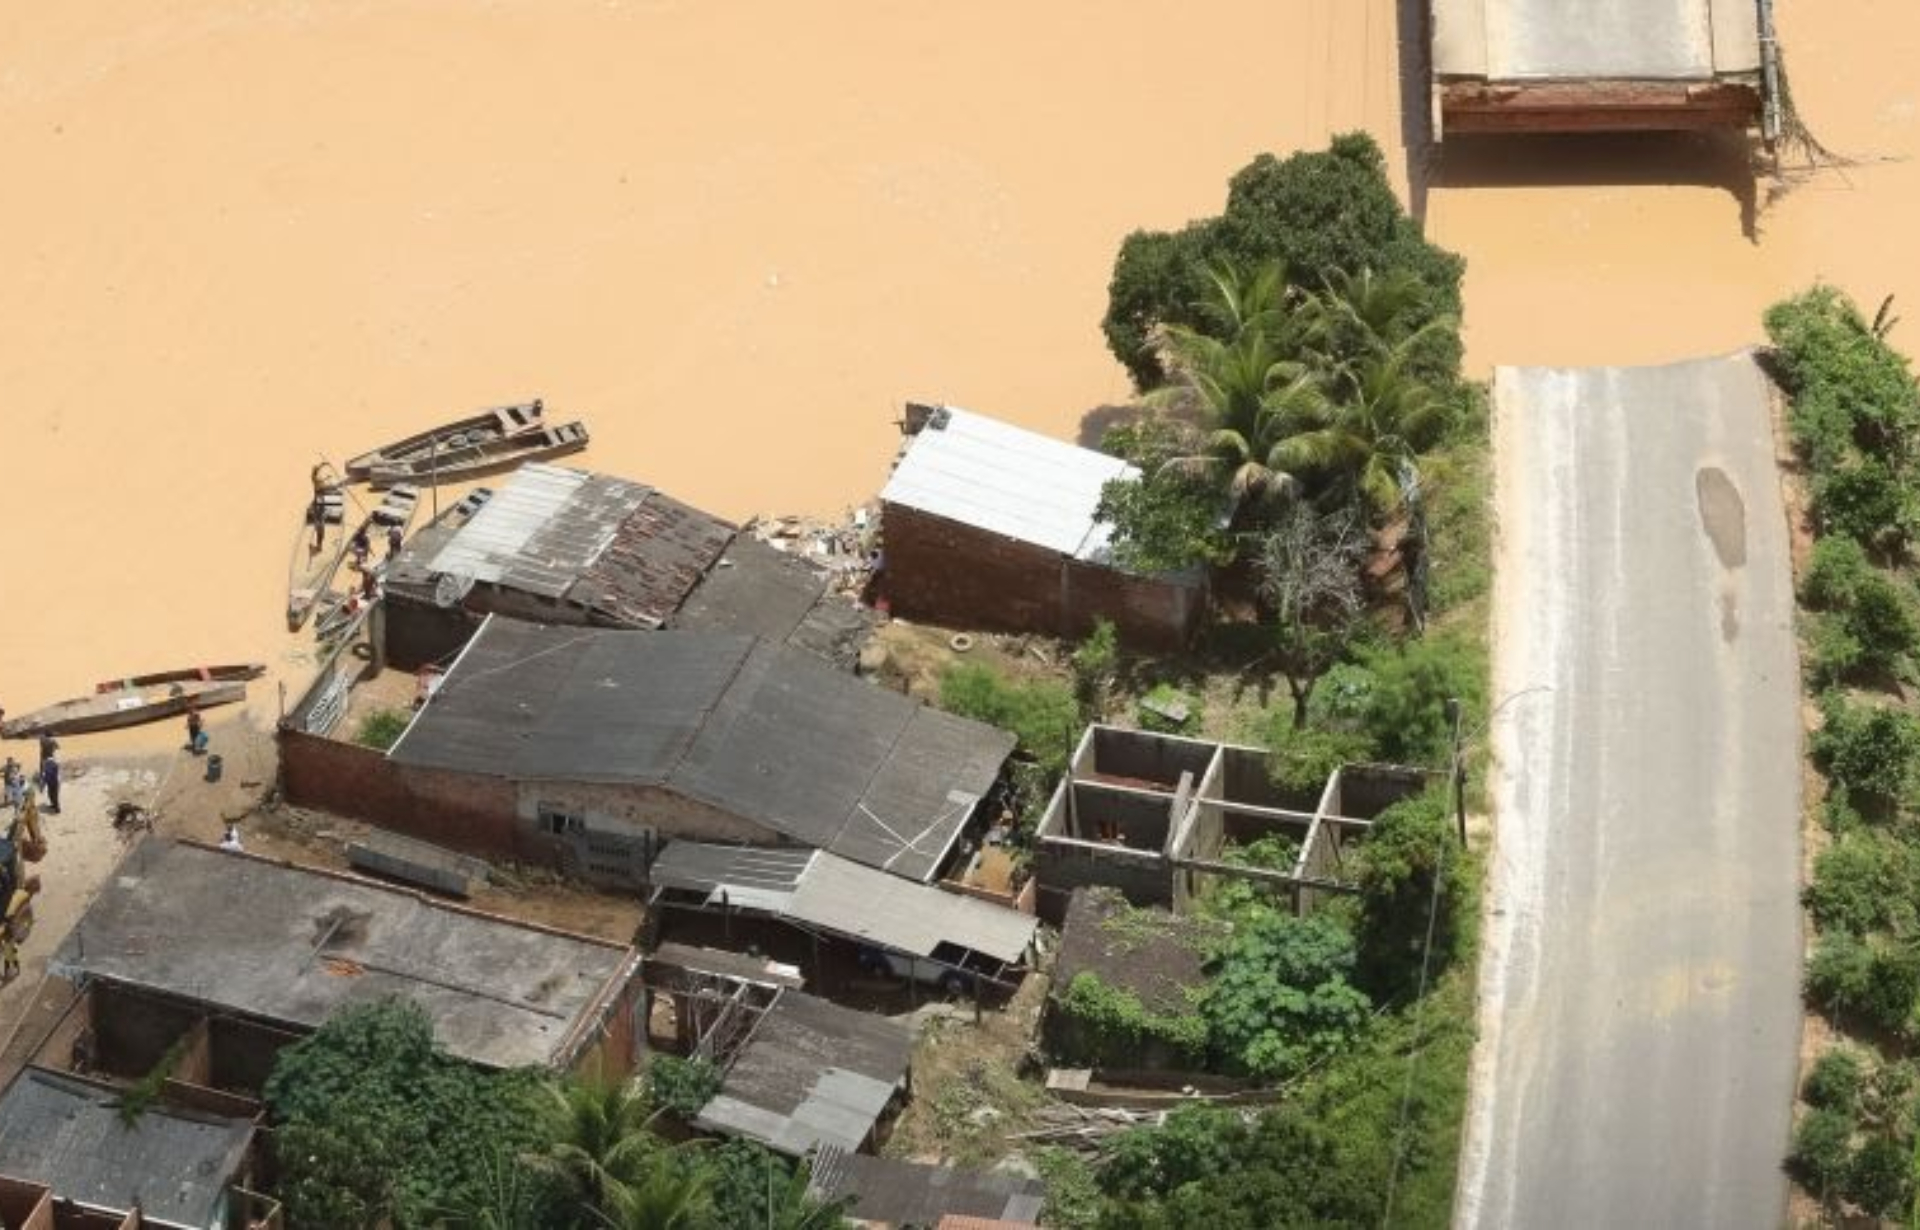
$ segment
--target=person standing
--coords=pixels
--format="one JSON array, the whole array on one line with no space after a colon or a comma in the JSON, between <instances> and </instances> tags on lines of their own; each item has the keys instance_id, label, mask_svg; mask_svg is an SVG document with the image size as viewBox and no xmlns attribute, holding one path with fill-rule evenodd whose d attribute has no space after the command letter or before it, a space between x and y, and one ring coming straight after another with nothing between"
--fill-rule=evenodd
<instances>
[{"instance_id":1,"label":"person standing","mask_svg":"<svg viewBox=\"0 0 1920 1230\"><path fill-rule=\"evenodd\" d=\"M225 827L225 831L218 848L224 851L239 853L244 852L238 825L232 822L228 822Z\"/></svg>"},{"instance_id":2,"label":"person standing","mask_svg":"<svg viewBox=\"0 0 1920 1230\"><path fill-rule=\"evenodd\" d=\"M49 731L41 731L38 742L40 762L43 770L47 761L55 757L59 747L59 742Z\"/></svg>"},{"instance_id":3,"label":"person standing","mask_svg":"<svg viewBox=\"0 0 1920 1230\"><path fill-rule=\"evenodd\" d=\"M350 548L356 568L365 568L371 551L371 543L367 526L363 524L355 532L350 541Z\"/></svg>"},{"instance_id":4,"label":"person standing","mask_svg":"<svg viewBox=\"0 0 1920 1230\"><path fill-rule=\"evenodd\" d=\"M205 730L203 717L196 708L189 708L186 720L188 736L188 751L197 756L205 753L208 745L208 737Z\"/></svg>"},{"instance_id":5,"label":"person standing","mask_svg":"<svg viewBox=\"0 0 1920 1230\"><path fill-rule=\"evenodd\" d=\"M53 814L59 814L61 810L60 803L61 767L56 755L48 754L43 761L41 768L41 784L47 799L47 811Z\"/></svg>"},{"instance_id":6,"label":"person standing","mask_svg":"<svg viewBox=\"0 0 1920 1230\"><path fill-rule=\"evenodd\" d=\"M389 526L386 533L387 551L387 559L390 561L398 555L401 549L404 537L404 531L398 523Z\"/></svg>"}]
</instances>

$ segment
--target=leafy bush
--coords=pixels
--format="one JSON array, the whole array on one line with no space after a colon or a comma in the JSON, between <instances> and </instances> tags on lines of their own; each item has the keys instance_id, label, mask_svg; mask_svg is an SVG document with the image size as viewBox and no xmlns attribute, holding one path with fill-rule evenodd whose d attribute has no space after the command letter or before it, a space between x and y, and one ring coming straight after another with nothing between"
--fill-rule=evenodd
<instances>
[{"instance_id":1,"label":"leafy bush","mask_svg":"<svg viewBox=\"0 0 1920 1230\"><path fill-rule=\"evenodd\" d=\"M1475 714L1485 714L1487 690L1484 647L1462 635L1439 632L1432 636L1359 651L1359 661L1374 678L1361 725L1380 758L1399 763L1438 766L1451 763L1451 727L1444 708L1449 697L1461 699L1471 725Z\"/></svg>"},{"instance_id":2,"label":"leafy bush","mask_svg":"<svg viewBox=\"0 0 1920 1230\"><path fill-rule=\"evenodd\" d=\"M1111 526L1110 540L1115 562L1123 568L1150 575L1230 560L1234 550L1225 530L1227 505L1219 488L1205 477L1168 465L1169 461L1203 451L1204 443L1192 428L1161 415L1149 414L1109 430L1102 439L1101 449L1138 467L1140 477L1115 479L1103 485L1095 519Z\"/></svg>"},{"instance_id":3,"label":"leafy bush","mask_svg":"<svg viewBox=\"0 0 1920 1230\"><path fill-rule=\"evenodd\" d=\"M1017 682L1003 677L991 667L980 663L957 663L945 668L940 677L940 706L947 711L1010 731L1017 737L1020 747L1041 765L1050 779L1063 773L1080 725L1079 708L1069 687L1054 681Z\"/></svg>"},{"instance_id":4,"label":"leafy bush","mask_svg":"<svg viewBox=\"0 0 1920 1230\"><path fill-rule=\"evenodd\" d=\"M1398 998L1416 991L1428 932L1428 915L1436 906L1435 883L1438 876L1437 914L1431 931L1434 949L1427 973L1435 977L1469 950L1474 936L1476 904L1475 878L1468 854L1462 848L1447 791L1437 788L1391 806L1378 815L1357 855L1357 881L1361 892L1359 937L1362 983L1378 999Z\"/></svg>"},{"instance_id":5,"label":"leafy bush","mask_svg":"<svg viewBox=\"0 0 1920 1230\"><path fill-rule=\"evenodd\" d=\"M1073 652L1070 659L1075 695L1084 716L1090 719L1098 717L1104 706L1106 693L1119 661L1117 631L1111 620L1099 619L1092 631Z\"/></svg>"},{"instance_id":6,"label":"leafy bush","mask_svg":"<svg viewBox=\"0 0 1920 1230\"><path fill-rule=\"evenodd\" d=\"M1822 533L1845 535L1872 549L1891 552L1903 549L1920 520L1920 512L1907 478L1886 461L1875 458L1855 458L1815 474L1811 484L1811 512Z\"/></svg>"},{"instance_id":7,"label":"leafy bush","mask_svg":"<svg viewBox=\"0 0 1920 1230\"><path fill-rule=\"evenodd\" d=\"M1301 729L1294 729L1290 711L1275 709L1268 772L1274 782L1287 791L1317 795L1333 770L1343 764L1364 762L1373 756L1373 746L1369 739L1361 733L1311 726Z\"/></svg>"},{"instance_id":8,"label":"leafy bush","mask_svg":"<svg viewBox=\"0 0 1920 1230\"><path fill-rule=\"evenodd\" d=\"M1835 931L1821 936L1807 966L1806 987L1807 997L1824 1010L1836 1014L1844 1014L1856 1010L1870 994L1874 967L1874 952L1863 939L1849 932Z\"/></svg>"},{"instance_id":9,"label":"leafy bush","mask_svg":"<svg viewBox=\"0 0 1920 1230\"><path fill-rule=\"evenodd\" d=\"M1902 711L1852 703L1839 692L1829 692L1819 700L1824 722L1809 741L1812 757L1835 791L1861 801L1882 805L1894 804L1906 795L1913 780L1916 759L1920 759L1920 722Z\"/></svg>"},{"instance_id":10,"label":"leafy bush","mask_svg":"<svg viewBox=\"0 0 1920 1230\"><path fill-rule=\"evenodd\" d=\"M1845 1182L1851 1155L1852 1121L1850 1116L1834 1110L1817 1109L1805 1116L1795 1128L1788 1162L1803 1184L1813 1191L1825 1193L1838 1191Z\"/></svg>"},{"instance_id":11,"label":"leafy bush","mask_svg":"<svg viewBox=\"0 0 1920 1230\"><path fill-rule=\"evenodd\" d=\"M1816 858L1812 879L1804 894L1812 916L1822 929L1838 928L1860 936L1878 930L1910 931L1915 923L1916 896L1920 896L1920 856L1906 841L1869 829L1844 834Z\"/></svg>"},{"instance_id":12,"label":"leafy bush","mask_svg":"<svg viewBox=\"0 0 1920 1230\"><path fill-rule=\"evenodd\" d=\"M1823 688L1836 686L1857 673L1863 660L1863 648L1841 615L1833 613L1815 613L1806 622L1806 637L1808 652L1806 666L1807 675L1814 686Z\"/></svg>"},{"instance_id":13,"label":"leafy bush","mask_svg":"<svg viewBox=\"0 0 1920 1230\"><path fill-rule=\"evenodd\" d=\"M1206 312L1206 271L1211 264L1254 268L1278 260L1290 286L1316 290L1333 271L1413 274L1427 291L1418 325L1459 314L1459 283L1463 267L1459 258L1426 243L1416 222L1406 214L1386 177L1384 157L1375 141L1362 133L1337 136L1326 152L1298 153L1284 160L1264 154L1232 177L1225 212L1172 233L1136 232L1125 240L1115 262L1103 330L1113 352L1143 390L1161 384L1167 377L1152 343L1159 326L1178 323L1204 331L1220 326ZM1457 331L1435 329L1427 337L1418 375L1452 378L1461 352Z\"/></svg>"},{"instance_id":14,"label":"leafy bush","mask_svg":"<svg viewBox=\"0 0 1920 1230\"><path fill-rule=\"evenodd\" d=\"M1237 1153L1246 1146L1248 1130L1237 1114L1203 1104L1178 1107L1157 1127L1136 1127L1117 1134L1105 1153L1099 1172L1100 1187L1118 1199L1137 1200L1171 1192L1189 1184L1210 1181L1234 1171Z\"/></svg>"},{"instance_id":15,"label":"leafy bush","mask_svg":"<svg viewBox=\"0 0 1920 1230\"><path fill-rule=\"evenodd\" d=\"M1804 1083L1803 1095L1811 1105L1851 1117L1858 1102L1864 1079L1863 1067L1859 1053L1848 1047L1840 1046L1824 1052L1814 1064Z\"/></svg>"},{"instance_id":16,"label":"leafy bush","mask_svg":"<svg viewBox=\"0 0 1920 1230\"><path fill-rule=\"evenodd\" d=\"M1775 349L1774 364L1794 401L1791 423L1797 444L1817 469L1826 469L1837 455L1856 449L1883 453L1910 447L1914 429L1920 425L1920 404L1905 359L1880 339L1852 301L1833 287L1820 286L1771 307L1765 315L1765 326Z\"/></svg>"},{"instance_id":17,"label":"leafy bush","mask_svg":"<svg viewBox=\"0 0 1920 1230\"><path fill-rule=\"evenodd\" d=\"M1862 583L1875 573L1863 547L1852 538L1824 537L1815 542L1802 584L1802 600L1816 609L1837 610L1847 606Z\"/></svg>"},{"instance_id":18,"label":"leafy bush","mask_svg":"<svg viewBox=\"0 0 1920 1230\"><path fill-rule=\"evenodd\" d=\"M1176 1063L1198 1066L1204 1062L1207 1043L1207 1023L1198 1013L1166 1015L1149 1012L1138 997L1129 990L1108 984L1092 971L1077 972L1059 1001L1059 1008L1075 1025L1076 1057L1096 1065L1125 1065L1137 1061L1143 1048L1154 1043L1169 1049Z\"/></svg>"},{"instance_id":19,"label":"leafy bush","mask_svg":"<svg viewBox=\"0 0 1920 1230\"><path fill-rule=\"evenodd\" d=\"M1884 1135L1873 1135L1857 1148L1846 1168L1841 1190L1847 1200L1871 1217L1883 1218L1907 1210L1913 1199L1912 1150L1910 1145Z\"/></svg>"},{"instance_id":20,"label":"leafy bush","mask_svg":"<svg viewBox=\"0 0 1920 1230\"><path fill-rule=\"evenodd\" d=\"M1348 981L1357 961L1353 936L1326 914L1303 917L1269 913L1250 922L1227 945L1215 962L1213 979L1200 1003L1213 1056L1221 1068L1266 1080L1280 1079L1344 1045L1365 1023L1370 1005L1366 996Z\"/></svg>"},{"instance_id":21,"label":"leafy bush","mask_svg":"<svg viewBox=\"0 0 1920 1230\"><path fill-rule=\"evenodd\" d=\"M380 709L365 715L354 737L354 742L381 751L390 750L410 724L411 716L405 711L390 709Z\"/></svg>"},{"instance_id":22,"label":"leafy bush","mask_svg":"<svg viewBox=\"0 0 1920 1230\"><path fill-rule=\"evenodd\" d=\"M1045 1201L1040 1218L1041 1224L1054 1230L1096 1230L1105 1201L1102 1189L1086 1159L1080 1154L1059 1146L1044 1146L1032 1152L1031 1159L1045 1187Z\"/></svg>"},{"instance_id":23,"label":"leafy bush","mask_svg":"<svg viewBox=\"0 0 1920 1230\"><path fill-rule=\"evenodd\" d=\"M719 1093L722 1085L722 1074L714 1065L703 1060L683 1058L667 1054L660 1054L653 1057L647 1068L648 1087L653 1103L685 1120L690 1120Z\"/></svg>"},{"instance_id":24,"label":"leafy bush","mask_svg":"<svg viewBox=\"0 0 1920 1230\"><path fill-rule=\"evenodd\" d=\"M294 1227L371 1225L386 1217L401 1228L428 1225L433 1211L477 1200L491 1179L490 1166L497 1158L536 1146L537 1117L530 1110L535 1078L526 1072L489 1073L452 1058L435 1046L429 1021L420 1007L397 1000L344 1009L313 1034L280 1052L263 1093L275 1125L281 1176L279 1192Z\"/></svg>"}]
</instances>

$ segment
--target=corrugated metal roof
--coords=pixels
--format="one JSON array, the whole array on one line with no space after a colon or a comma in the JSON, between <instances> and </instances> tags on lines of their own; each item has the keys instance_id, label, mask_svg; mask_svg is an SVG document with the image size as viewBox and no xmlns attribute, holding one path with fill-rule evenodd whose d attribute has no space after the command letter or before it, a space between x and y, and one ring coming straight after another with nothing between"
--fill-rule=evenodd
<instances>
[{"instance_id":1,"label":"corrugated metal roof","mask_svg":"<svg viewBox=\"0 0 1920 1230\"><path fill-rule=\"evenodd\" d=\"M1123 461L958 408L942 407L912 441L881 495L882 502L906 507L1086 560L1107 559L1110 527L1094 520L1103 484L1137 471ZM947 417L944 428L935 425L943 413Z\"/></svg>"},{"instance_id":2,"label":"corrugated metal roof","mask_svg":"<svg viewBox=\"0 0 1920 1230\"><path fill-rule=\"evenodd\" d=\"M45 1185L57 1196L124 1213L137 1206L151 1219L199 1228L223 1223L227 1184L239 1176L255 1129L247 1120L217 1116L158 1104L147 1108L130 1124L122 1119L120 1092L41 1069L27 1067L0 1098L0 1174Z\"/></svg>"},{"instance_id":3,"label":"corrugated metal roof","mask_svg":"<svg viewBox=\"0 0 1920 1230\"><path fill-rule=\"evenodd\" d=\"M431 572L466 577L495 584L512 569L533 539L590 478L585 472L534 462L522 467L465 526L453 536L429 564Z\"/></svg>"},{"instance_id":4,"label":"corrugated metal roof","mask_svg":"<svg viewBox=\"0 0 1920 1230\"><path fill-rule=\"evenodd\" d=\"M1044 1203L1046 1189L1039 1180L1015 1173L971 1170L876 1157L827 1146L815 1156L810 1173L809 1194L823 1203L852 1198L847 1215L853 1219L893 1225L930 1226L946 1217L992 1218L996 1225L1032 1224Z\"/></svg>"},{"instance_id":5,"label":"corrugated metal roof","mask_svg":"<svg viewBox=\"0 0 1920 1230\"><path fill-rule=\"evenodd\" d=\"M723 896L735 907L761 910L910 956L929 957L944 943L1012 964L1024 960L1038 923L1032 916L927 885L914 883L826 852L801 852L672 840L657 859L650 874L654 885L705 894L705 904L717 905Z\"/></svg>"},{"instance_id":6,"label":"corrugated metal roof","mask_svg":"<svg viewBox=\"0 0 1920 1230\"><path fill-rule=\"evenodd\" d=\"M721 1092L697 1114L695 1126L752 1138L790 1156L802 1156L822 1144L858 1150L907 1079L913 1035L906 1026L890 1019L844 1008L796 991L781 991L725 1074Z\"/></svg>"},{"instance_id":7,"label":"corrugated metal roof","mask_svg":"<svg viewBox=\"0 0 1920 1230\"><path fill-rule=\"evenodd\" d=\"M662 785L808 844L923 881L934 875L975 802L990 789L1015 740L1003 731L937 711L847 674L808 653L734 634L553 628L497 618L482 629L389 756L398 763L523 780L601 781Z\"/></svg>"},{"instance_id":8,"label":"corrugated metal roof","mask_svg":"<svg viewBox=\"0 0 1920 1230\"><path fill-rule=\"evenodd\" d=\"M561 598L612 543L621 526L654 494L650 487L600 475L586 475L572 486L563 502L553 509L506 563L497 581L504 586L544 597ZM544 466L541 472L521 472L502 495L510 495L522 481L542 488L551 482L556 490L561 486L557 477L574 473ZM489 509L483 509L474 524L487 517Z\"/></svg>"},{"instance_id":9,"label":"corrugated metal roof","mask_svg":"<svg viewBox=\"0 0 1920 1230\"><path fill-rule=\"evenodd\" d=\"M760 847L723 846L689 841L670 841L651 866L649 877L653 886L704 894L704 903L785 914L807 866L821 853L813 850L788 850Z\"/></svg>"},{"instance_id":10,"label":"corrugated metal roof","mask_svg":"<svg viewBox=\"0 0 1920 1230\"><path fill-rule=\"evenodd\" d=\"M929 957L941 944L949 944L1009 963L1021 963L1031 943L1038 922L1032 916L930 886L912 883L831 855L823 855L807 867L787 908L794 919L911 955Z\"/></svg>"}]
</instances>

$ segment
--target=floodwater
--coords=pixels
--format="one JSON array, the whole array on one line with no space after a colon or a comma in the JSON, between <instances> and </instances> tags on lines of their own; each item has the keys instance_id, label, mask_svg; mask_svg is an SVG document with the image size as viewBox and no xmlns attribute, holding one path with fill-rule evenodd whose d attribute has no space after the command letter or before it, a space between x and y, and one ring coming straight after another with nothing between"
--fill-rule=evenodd
<instances>
[{"instance_id":1,"label":"floodwater","mask_svg":"<svg viewBox=\"0 0 1920 1230\"><path fill-rule=\"evenodd\" d=\"M182 0L168 5L95 0L0 8L0 139L10 183L0 202L0 460L0 702L17 713L115 675L196 662L262 659L298 686L310 641L283 631L284 582L309 468L485 404L542 395L555 415L587 419L595 442L580 463L651 482L722 515L838 511L883 483L903 398L943 398L1064 436L1128 389L1097 331L1113 252L1125 232L1217 211L1227 177L1259 150L1290 151L1358 126L1380 136L1405 187L1399 14L1393 0L1224 0L1169 20L1165 7L1111 0L821 3L790 0L501 0L457 6L413 0ZM1812 177L1775 203L1738 183L1739 159L1692 141L1649 148L1605 142L1483 148L1416 177L1434 237L1468 255L1469 364L1634 362L1721 350L1754 339L1765 302L1820 275L1867 299L1920 290L1920 241L1898 207L1919 200L1913 162L1864 165ZM1830 147L1868 160L1912 155L1920 9L1906 0L1790 0L1781 17L1795 85L1811 125ZM273 713L272 681L255 689L255 718Z\"/></svg>"}]
</instances>

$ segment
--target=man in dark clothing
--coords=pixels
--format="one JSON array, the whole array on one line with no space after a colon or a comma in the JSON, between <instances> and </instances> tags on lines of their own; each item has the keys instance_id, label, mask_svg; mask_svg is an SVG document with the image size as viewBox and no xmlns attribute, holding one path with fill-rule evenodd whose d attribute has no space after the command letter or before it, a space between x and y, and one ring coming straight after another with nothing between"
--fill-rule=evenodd
<instances>
[{"instance_id":1,"label":"man in dark clothing","mask_svg":"<svg viewBox=\"0 0 1920 1230\"><path fill-rule=\"evenodd\" d=\"M42 766L56 755L59 745L58 740L49 732L43 731L39 736L39 757Z\"/></svg>"},{"instance_id":2,"label":"man in dark clothing","mask_svg":"<svg viewBox=\"0 0 1920 1230\"><path fill-rule=\"evenodd\" d=\"M49 755L42 761L41 772L41 783L48 801L47 811L57 814L61 811L59 802L60 790L60 764L55 756Z\"/></svg>"},{"instance_id":3,"label":"man in dark clothing","mask_svg":"<svg viewBox=\"0 0 1920 1230\"><path fill-rule=\"evenodd\" d=\"M389 525L386 533L387 549L387 557L390 561L399 553L404 539L404 532L401 526L397 524Z\"/></svg>"}]
</instances>

